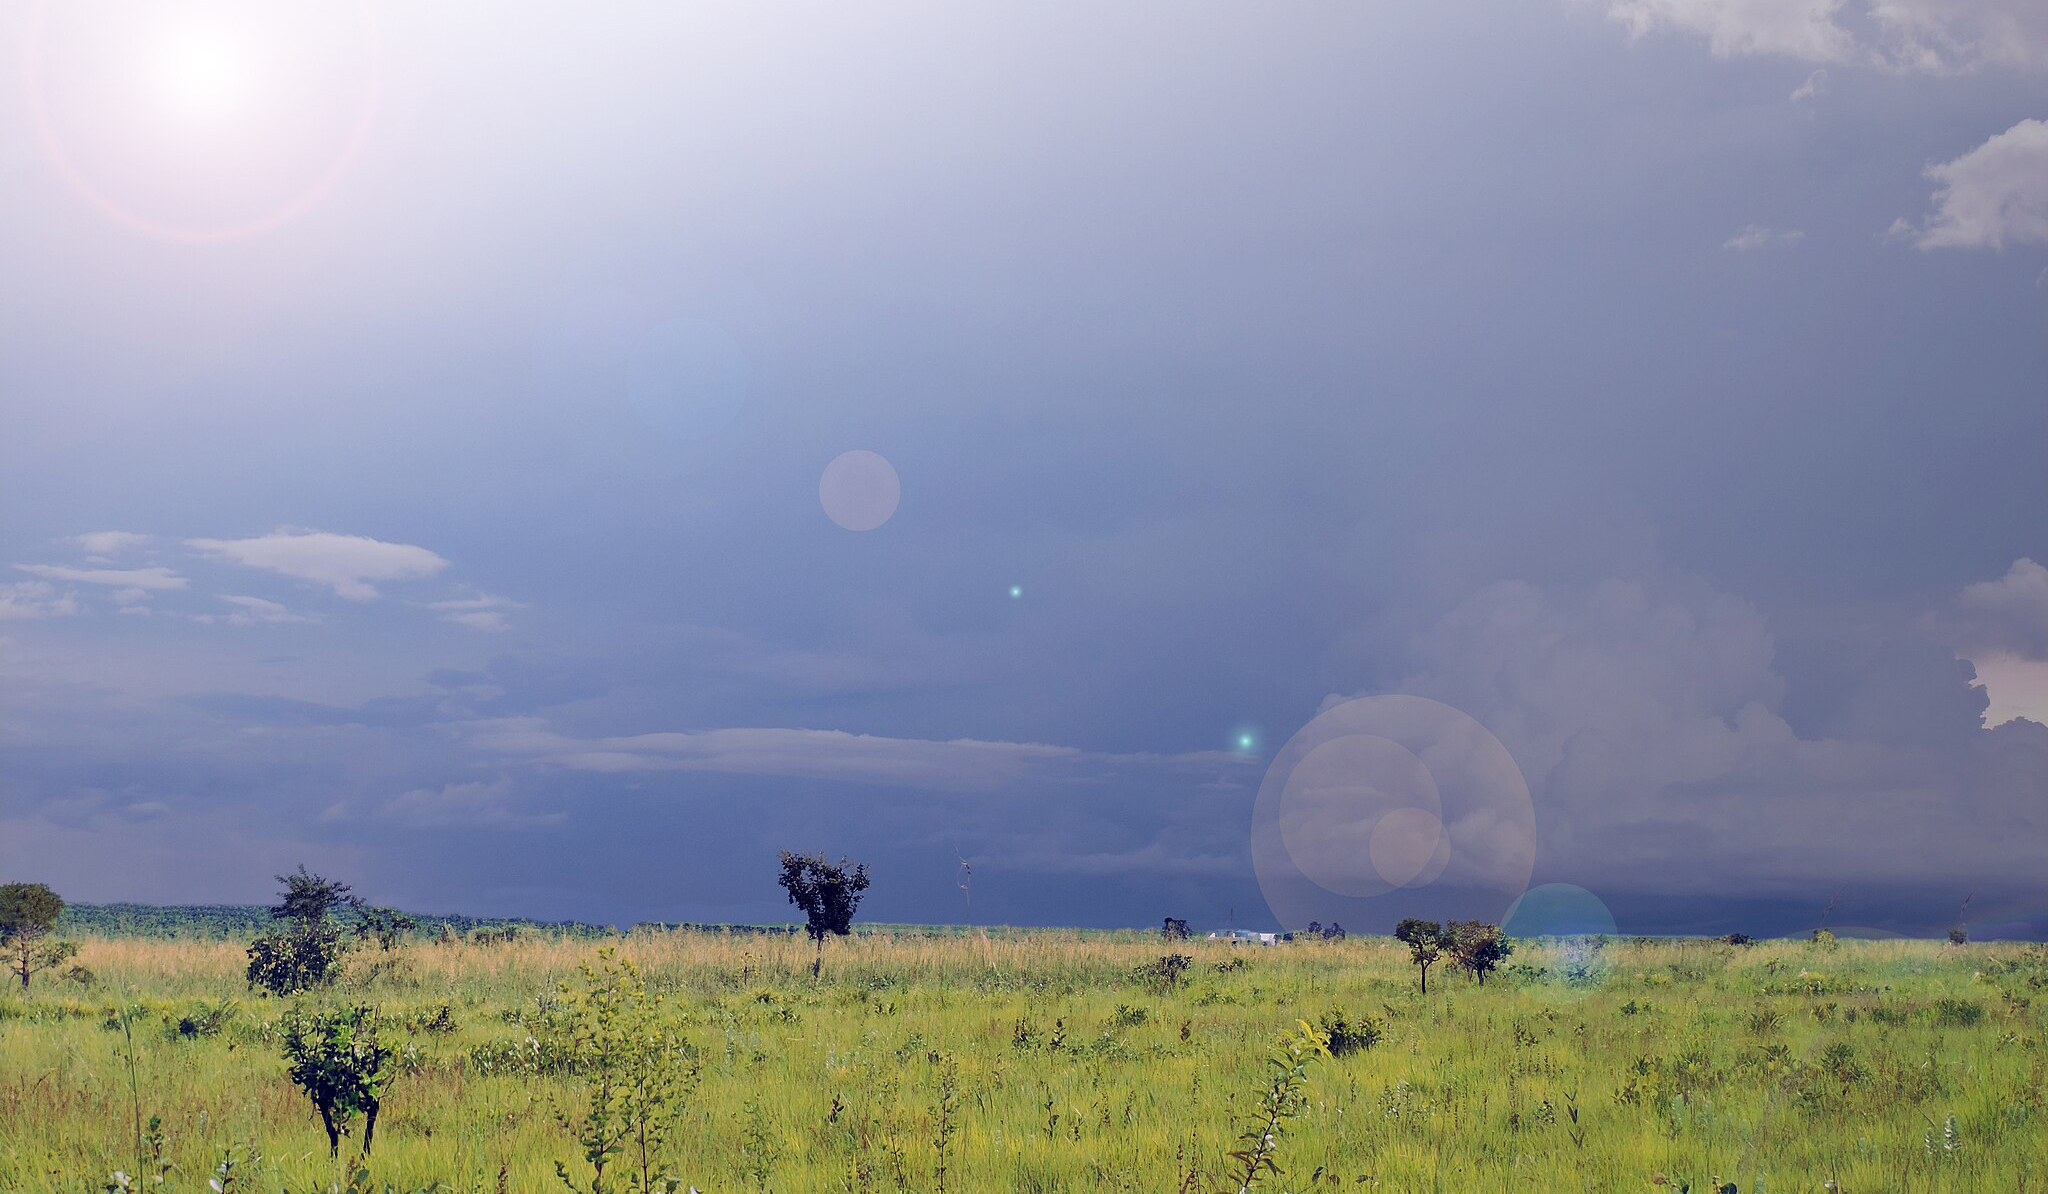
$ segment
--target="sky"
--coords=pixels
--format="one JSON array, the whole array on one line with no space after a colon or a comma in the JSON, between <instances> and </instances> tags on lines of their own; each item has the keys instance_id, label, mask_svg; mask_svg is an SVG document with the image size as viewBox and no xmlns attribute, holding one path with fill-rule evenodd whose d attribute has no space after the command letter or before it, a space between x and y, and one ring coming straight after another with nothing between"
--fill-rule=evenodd
<instances>
[{"instance_id":1,"label":"sky","mask_svg":"<svg viewBox=\"0 0 2048 1194\"><path fill-rule=\"evenodd\" d=\"M1625 933L2048 933L2048 10L2029 0L1567 0L1031 3L265 3L0 4L0 497L0 874L84 901L259 902L300 862L409 910L630 922L785 920L776 852L818 850L871 864L864 918L893 921L1300 929L1311 919L1384 933L1400 915L1483 916L1536 932L1543 908L1588 909Z\"/></svg>"}]
</instances>

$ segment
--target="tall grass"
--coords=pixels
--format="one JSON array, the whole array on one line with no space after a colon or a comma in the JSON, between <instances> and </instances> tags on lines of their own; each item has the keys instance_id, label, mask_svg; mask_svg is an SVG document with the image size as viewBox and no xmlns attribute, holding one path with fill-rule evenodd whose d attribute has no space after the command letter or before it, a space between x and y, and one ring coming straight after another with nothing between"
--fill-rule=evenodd
<instances>
[{"instance_id":1,"label":"tall grass","mask_svg":"<svg viewBox=\"0 0 2048 1194\"><path fill-rule=\"evenodd\" d=\"M679 1021L702 1070L667 1159L669 1171L702 1191L1027 1191L1237 1189L1226 1165L1271 1078L1268 1057L1300 1022L1373 1024L1379 1039L1306 1069L1299 1112L1275 1143L1273 1190L1705 1190L1714 1176L1748 1191L2039 1191L2048 1181L2044 1008L2048 1008L2048 952L2037 946L1845 941L1832 950L1783 941L1744 948L1700 941L1522 943L1511 964L1483 989L1451 975L1420 996L1405 948L1382 938L1258 948L1177 941L1193 965L1163 980L1156 937L1052 932L860 937L829 949L823 981L811 981L807 941L759 935L636 933L616 942ZM322 1190L337 1177L322 1130L278 1058L278 1024L287 1004L247 993L236 943L86 939L80 958L95 986L41 978L30 995L0 997L0 1191L99 1191L112 1171L136 1169L138 1119L159 1116L166 1189L199 1191L232 1146L240 1190ZM583 1091L546 1043L560 988L598 948L592 942L531 936L507 944L412 944L383 959L359 954L331 999L376 1004L399 1030L404 1070L386 1098L371 1166L380 1180L474 1191L558 1189L555 1166L580 1154L557 1118ZM132 1011L134 1096L118 1010Z\"/></svg>"}]
</instances>

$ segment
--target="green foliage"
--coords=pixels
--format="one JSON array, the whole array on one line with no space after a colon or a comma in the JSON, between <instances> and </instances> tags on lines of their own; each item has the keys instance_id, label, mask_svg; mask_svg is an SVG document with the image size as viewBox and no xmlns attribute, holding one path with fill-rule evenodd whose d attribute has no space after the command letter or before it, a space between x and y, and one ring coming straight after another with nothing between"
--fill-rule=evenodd
<instances>
[{"instance_id":1,"label":"green foliage","mask_svg":"<svg viewBox=\"0 0 2048 1194\"><path fill-rule=\"evenodd\" d=\"M352 895L350 885L327 879L317 874L311 873L301 864L295 873L274 876L284 886L280 893L280 902L269 910L273 919L289 921L298 926L318 925L325 922L331 914L343 908L359 906L361 902Z\"/></svg>"},{"instance_id":2,"label":"green foliage","mask_svg":"<svg viewBox=\"0 0 2048 1194\"><path fill-rule=\"evenodd\" d=\"M1450 944L1446 931L1440 923L1413 918L1407 918L1398 923L1394 937L1408 946L1412 961L1421 971L1421 990L1426 993L1428 968L1443 957Z\"/></svg>"},{"instance_id":3,"label":"green foliage","mask_svg":"<svg viewBox=\"0 0 2048 1194\"><path fill-rule=\"evenodd\" d=\"M8 970L19 978L23 991L27 990L34 974L56 966L77 954L76 943L52 939L65 903L53 890L42 884L15 883L0 886L0 949L4 949Z\"/></svg>"},{"instance_id":4,"label":"green foliage","mask_svg":"<svg viewBox=\"0 0 2048 1194\"><path fill-rule=\"evenodd\" d=\"M1342 1057L1348 1054L1362 1052L1379 1043L1385 1033L1380 1023L1367 1015L1354 1020L1342 1007L1333 1007L1320 1016L1315 1026L1331 1057Z\"/></svg>"},{"instance_id":5,"label":"green foliage","mask_svg":"<svg viewBox=\"0 0 2048 1194\"><path fill-rule=\"evenodd\" d=\"M360 1113L364 1118L362 1155L370 1153L383 1096L394 1073L395 1050L381 1040L378 1012L366 1005L312 1013L293 1007L283 1019L283 1052L291 1081L304 1091L319 1115L333 1155L338 1155L340 1138L349 1132L351 1120Z\"/></svg>"},{"instance_id":6,"label":"green foliage","mask_svg":"<svg viewBox=\"0 0 2048 1194\"><path fill-rule=\"evenodd\" d=\"M1330 1053L1326 1039L1313 1027L1302 1020L1294 1033L1274 1048L1267 1058L1268 1073L1252 1113L1248 1117L1236 1147L1228 1152L1230 1189L1239 1194L1247 1194L1267 1176L1277 1177L1282 1173L1277 1162L1280 1140L1288 1123L1307 1108L1305 1089L1310 1062Z\"/></svg>"},{"instance_id":7,"label":"green foliage","mask_svg":"<svg viewBox=\"0 0 2048 1194\"><path fill-rule=\"evenodd\" d=\"M1473 920L1452 924L1444 933L1445 943L1455 963L1470 973L1483 985L1487 974L1494 970L1512 954L1514 945L1503 936L1499 925Z\"/></svg>"},{"instance_id":8,"label":"green foliage","mask_svg":"<svg viewBox=\"0 0 2048 1194\"><path fill-rule=\"evenodd\" d=\"M257 938L247 949L246 981L250 986L278 996L287 996L317 989L330 983L338 973L346 949L340 930L329 922L296 924L291 930Z\"/></svg>"},{"instance_id":9,"label":"green foliage","mask_svg":"<svg viewBox=\"0 0 2048 1194\"><path fill-rule=\"evenodd\" d=\"M661 1171L680 1115L700 1073L694 1053L634 965L609 947L581 966L581 988L562 988L570 1010L566 1023L568 1050L586 1081L585 1106L580 1114L557 1113L562 1126L574 1135L593 1171L586 1185L578 1182L560 1162L556 1172L567 1188L597 1194L623 1188L612 1183L610 1170L624 1169L624 1189L642 1194L675 1194L683 1182Z\"/></svg>"},{"instance_id":10,"label":"green foliage","mask_svg":"<svg viewBox=\"0 0 2048 1194\"><path fill-rule=\"evenodd\" d=\"M870 884L867 867L843 857L837 864L829 862L823 852L806 856L784 850L780 855L781 873L777 882L786 891L789 902L804 911L807 921L806 930L817 946L812 970L815 979L821 971L823 942L827 935L850 935L852 920L863 893Z\"/></svg>"}]
</instances>

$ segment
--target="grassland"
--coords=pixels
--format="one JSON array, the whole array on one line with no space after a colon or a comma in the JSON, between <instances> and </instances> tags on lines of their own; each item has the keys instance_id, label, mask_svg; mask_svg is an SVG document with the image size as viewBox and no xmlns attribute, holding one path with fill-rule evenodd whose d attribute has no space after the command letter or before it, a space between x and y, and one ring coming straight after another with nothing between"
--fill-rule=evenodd
<instances>
[{"instance_id":1,"label":"grassland","mask_svg":"<svg viewBox=\"0 0 2048 1194\"><path fill-rule=\"evenodd\" d=\"M1238 1189L1221 1164L1251 1117L1275 1040L1334 1008L1384 1030L1376 1046L1309 1064L1303 1107L1277 1139L1279 1172L1257 1188L1438 1192L1707 1190L1715 1177L1747 1192L2020 1192L2048 1186L2047 952L2038 946L1881 942L1724 944L1712 942L1521 943L1509 969L1482 986L1440 970L1422 995L1404 949L1383 938L1259 948L1177 942L1193 963L1172 981L1144 972L1168 950L1156 937L1042 932L943 937L869 936L830 945L823 980L813 983L807 942L766 936L642 932L618 939L697 1052L700 1075L664 1167L699 1191L1157 1191ZM237 943L85 938L79 959L93 985L41 976L31 993L0 996L0 1190L101 1191L117 1169L147 1180L167 1164L162 1190L201 1191L227 1149L239 1158L233 1190L311 1192L337 1181L323 1132L280 1061L277 1024L287 1004L247 992ZM379 1183L473 1191L562 1189L555 1163L589 1174L556 1113L579 1107L585 1081L555 1063L561 987L600 946L586 939L530 937L492 945L424 942L355 957L340 985L314 1000L378 1005L402 1040L402 1071L388 1093L370 1163ZM161 1162L136 1138L160 1120Z\"/></svg>"}]
</instances>

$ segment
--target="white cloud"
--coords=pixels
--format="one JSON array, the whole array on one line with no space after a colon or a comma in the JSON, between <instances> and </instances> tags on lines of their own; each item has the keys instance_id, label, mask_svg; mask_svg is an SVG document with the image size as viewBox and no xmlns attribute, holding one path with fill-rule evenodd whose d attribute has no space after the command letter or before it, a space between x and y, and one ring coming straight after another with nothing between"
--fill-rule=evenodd
<instances>
[{"instance_id":1,"label":"white cloud","mask_svg":"<svg viewBox=\"0 0 2048 1194\"><path fill-rule=\"evenodd\" d=\"M495 595L478 593L473 596L427 603L427 608L438 611L441 620L468 626L479 630L496 632L511 628L506 620L506 611L524 608L520 603Z\"/></svg>"},{"instance_id":2,"label":"white cloud","mask_svg":"<svg viewBox=\"0 0 2048 1194\"><path fill-rule=\"evenodd\" d=\"M28 581L0 585L0 620L22 620L75 615L80 610L75 597L68 592L60 593L54 586L42 581Z\"/></svg>"},{"instance_id":3,"label":"white cloud","mask_svg":"<svg viewBox=\"0 0 2048 1194\"><path fill-rule=\"evenodd\" d=\"M190 539L185 544L209 558L260 568L329 587L345 599L359 601L375 599L380 594L372 583L431 577L447 567L448 561L426 548L356 536L282 528L268 535L236 540Z\"/></svg>"},{"instance_id":4,"label":"white cloud","mask_svg":"<svg viewBox=\"0 0 2048 1194\"><path fill-rule=\"evenodd\" d=\"M1929 618L1929 629L1960 654L1970 658L2006 656L2035 661L2048 661L2048 567L2022 557L2000 579L1970 584L1960 592L1947 609Z\"/></svg>"},{"instance_id":5,"label":"white cloud","mask_svg":"<svg viewBox=\"0 0 2048 1194\"><path fill-rule=\"evenodd\" d=\"M2048 67L2048 7L2037 0L1869 0L1869 13L1880 32L1884 55L1891 64L1900 68L1939 72L1994 66L2028 69Z\"/></svg>"},{"instance_id":6,"label":"white cloud","mask_svg":"<svg viewBox=\"0 0 2048 1194\"><path fill-rule=\"evenodd\" d=\"M1789 99L1795 103L1816 98L1827 93L1830 86L1829 72L1823 67L1813 71L1801 86L1790 94Z\"/></svg>"},{"instance_id":7,"label":"white cloud","mask_svg":"<svg viewBox=\"0 0 2048 1194\"><path fill-rule=\"evenodd\" d=\"M68 541L81 549L87 556L96 560L104 560L145 547L151 542L151 535L118 531L99 531L70 537Z\"/></svg>"},{"instance_id":8,"label":"white cloud","mask_svg":"<svg viewBox=\"0 0 2048 1194\"><path fill-rule=\"evenodd\" d=\"M1940 184L1932 199L1934 210L1923 226L1917 228L1902 219L1892 227L1895 234L1912 235L1920 248L2002 248L2007 242L2048 244L2048 120L2028 119L1988 139L1984 144L1954 160L1928 168L1927 177Z\"/></svg>"},{"instance_id":9,"label":"white cloud","mask_svg":"<svg viewBox=\"0 0 2048 1194\"><path fill-rule=\"evenodd\" d=\"M21 570L47 579L112 586L128 589L159 590L185 589L189 580L165 567L157 566L135 569L98 569L56 565L21 564L15 566Z\"/></svg>"},{"instance_id":10,"label":"white cloud","mask_svg":"<svg viewBox=\"0 0 2048 1194\"><path fill-rule=\"evenodd\" d=\"M258 597L242 595L221 595L221 600L240 607L236 612L226 616L228 624L242 626L262 624L297 623L311 622L316 619L292 613L282 603Z\"/></svg>"},{"instance_id":11,"label":"white cloud","mask_svg":"<svg viewBox=\"0 0 2048 1194\"><path fill-rule=\"evenodd\" d=\"M2029 69L2048 66L2048 7L2037 0L1605 0L1606 13L1639 37L1668 30L1704 39L1716 57L1773 56L1814 63L1861 64L1901 71L1947 73L1993 67ZM1807 98L1825 88L1825 76L1818 72L1793 98Z\"/></svg>"},{"instance_id":12,"label":"white cloud","mask_svg":"<svg viewBox=\"0 0 2048 1194\"><path fill-rule=\"evenodd\" d=\"M148 590L138 587L130 587L116 590L111 595L112 599L119 605L130 606L147 599L149 595Z\"/></svg>"},{"instance_id":13,"label":"white cloud","mask_svg":"<svg viewBox=\"0 0 2048 1194\"><path fill-rule=\"evenodd\" d=\"M472 723L465 727L472 747L578 770L615 773L684 770L898 785L941 790L986 790L1027 776L1042 779L1083 778L1118 769L1175 770L1205 773L1243 769L1251 764L1242 756L1218 751L1175 755L1096 753L1065 746L966 739L942 740L896 738L817 729L737 728L586 738L559 734L540 718L510 718Z\"/></svg>"},{"instance_id":14,"label":"white cloud","mask_svg":"<svg viewBox=\"0 0 2048 1194\"><path fill-rule=\"evenodd\" d=\"M1856 40L1835 21L1843 0L1613 0L1606 6L1609 17L1626 25L1637 38L1666 28L1705 38L1713 54L1724 58L1749 55L1777 55L1818 62L1844 61L1856 56Z\"/></svg>"},{"instance_id":15,"label":"white cloud","mask_svg":"<svg viewBox=\"0 0 2048 1194\"><path fill-rule=\"evenodd\" d=\"M1750 252L1773 246L1789 248L1798 245L1804 238L1803 230L1775 230L1766 226L1751 224L1740 230L1723 244L1723 249L1739 252Z\"/></svg>"}]
</instances>

